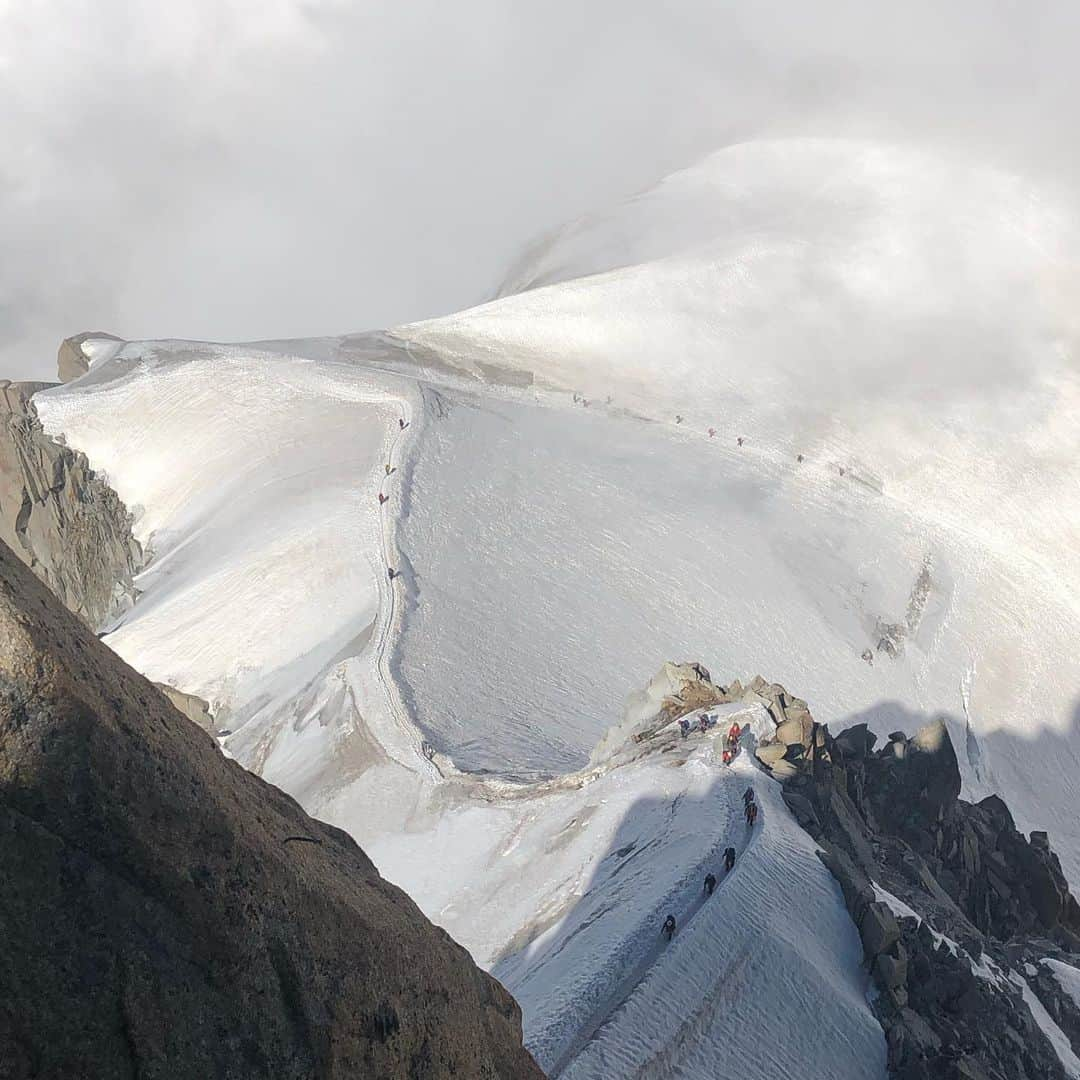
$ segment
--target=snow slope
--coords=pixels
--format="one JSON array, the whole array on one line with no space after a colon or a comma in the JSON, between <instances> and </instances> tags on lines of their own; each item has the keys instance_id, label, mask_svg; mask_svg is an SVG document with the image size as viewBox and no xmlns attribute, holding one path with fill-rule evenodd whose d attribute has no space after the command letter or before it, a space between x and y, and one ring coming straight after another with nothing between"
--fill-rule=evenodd
<instances>
[{"instance_id":1,"label":"snow slope","mask_svg":"<svg viewBox=\"0 0 1080 1080\"><path fill-rule=\"evenodd\" d=\"M465 560L520 583L522 602L511 617L504 609L518 679L554 668L565 674L587 638L589 656L566 696L577 697L593 679L591 652L606 646L640 675L640 640L654 629L668 654L684 646L725 672L761 671L803 691L821 717L835 725L866 718L881 733L945 713L961 748L968 796L1001 792L1025 829L1048 827L1071 880L1080 880L1080 829L1074 813L1080 769L1080 662L1073 644L1080 631L1080 435L1075 292L1080 251L1075 215L1023 180L906 149L840 142L795 140L734 146L615 209L563 230L512 275L502 298L482 307L394 331L419 361L472 378L527 381L563 398L580 415L497 421L449 416L437 451L417 467L426 507L452 534L490 505ZM469 592L445 584L448 561L419 516L405 523L458 621L482 623L507 592ZM891 625L905 627L904 655L864 669L857 659ZM409 664L410 639L405 633L402 667L422 714L429 692ZM465 497L439 498L466 460L476 476ZM427 633L446 645L438 590L428 595ZM546 607L565 618L565 636L535 634ZM568 761L587 744L556 730L556 751ZM513 704L496 693L488 711L513 719ZM730 628L707 619L708 610L733 612ZM488 688L508 685L505 673L494 671ZM552 661L524 655L548 647Z\"/></svg>"},{"instance_id":2,"label":"snow slope","mask_svg":"<svg viewBox=\"0 0 1080 1080\"><path fill-rule=\"evenodd\" d=\"M133 342L99 358L84 378L36 397L44 425L87 453L137 515L136 533L153 551L138 601L106 640L145 674L206 697L230 732L224 749L357 837L382 869L511 988L524 1006L527 1040L545 1066L567 1076L813 1076L857 1079L884 1075L884 1040L867 1007L857 940L830 879L766 782L760 833L749 848L736 811L746 775L718 768L710 746L695 741L589 761L594 745L664 659L702 659L720 679L761 673L788 686L834 727L864 719L882 733L945 713L961 751L968 795L1002 792L1023 828L1047 828L1071 879L1080 880L1080 824L1075 819L1078 743L1076 407L1075 316L1064 300L1077 266L1073 219L1020 182L904 149L797 141L732 148L600 217L576 224L521 264L496 303L388 334L243 346ZM742 853L735 873L707 904L698 900L703 874L731 838ZM667 910L689 920L668 948L655 935Z\"/></svg>"}]
</instances>

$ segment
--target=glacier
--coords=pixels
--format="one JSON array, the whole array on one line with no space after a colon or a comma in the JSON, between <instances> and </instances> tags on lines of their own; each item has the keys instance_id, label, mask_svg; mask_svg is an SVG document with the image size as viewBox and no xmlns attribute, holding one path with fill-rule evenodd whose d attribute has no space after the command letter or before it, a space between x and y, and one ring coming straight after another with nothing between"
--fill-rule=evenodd
<instances>
[{"instance_id":1,"label":"glacier","mask_svg":"<svg viewBox=\"0 0 1080 1080\"><path fill-rule=\"evenodd\" d=\"M733 146L612 209L568 226L532 250L486 305L420 324L317 340L229 345L175 341L131 342L99 352L83 378L35 397L45 428L86 453L135 514L136 537L152 552L134 607L107 631L106 641L146 676L207 698L223 728L222 749L356 837L384 872L502 979L523 1005L527 1042L545 1069L564 1076L773 1076L787 1068L825 1079L885 1076L884 1040L867 1004L858 940L829 876L771 785L744 761L724 770L702 739L660 755L623 751L598 761L592 750L664 660L701 659L720 679L761 673L797 691L834 730L864 720L881 734L943 715L960 749L966 797L1002 793L1022 829L1047 828L1072 884L1080 880L1080 823L1076 823L1078 563L1076 316L1068 300L1078 280L1076 221L1061 203L1023 180L917 149L816 139ZM698 900L703 875L730 841L741 857L711 902ZM732 808L751 779L764 808L752 838ZM672 946L657 949L659 922L669 910L681 918ZM761 1027L783 1015L790 1038L763 1041Z\"/></svg>"}]
</instances>

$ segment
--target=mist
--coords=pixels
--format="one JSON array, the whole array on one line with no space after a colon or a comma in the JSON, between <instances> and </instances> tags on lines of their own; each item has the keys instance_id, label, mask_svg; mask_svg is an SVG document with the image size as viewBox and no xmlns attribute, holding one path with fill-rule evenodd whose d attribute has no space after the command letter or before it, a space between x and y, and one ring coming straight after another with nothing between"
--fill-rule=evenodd
<instances>
[{"instance_id":1,"label":"mist","mask_svg":"<svg viewBox=\"0 0 1080 1080\"><path fill-rule=\"evenodd\" d=\"M1076 4L1019 2L885 5L845 0L727 4L463 0L455 6L420 0L405 5L305 0L198 0L178 6L96 0L0 1L0 374L13 378L53 378L59 339L88 328L125 336L243 340L343 333L439 315L488 298L524 247L549 228L636 190L730 142L784 134L838 135L935 145L1031 176L1074 203L1078 170L1076 44L1080 22Z\"/></svg>"}]
</instances>

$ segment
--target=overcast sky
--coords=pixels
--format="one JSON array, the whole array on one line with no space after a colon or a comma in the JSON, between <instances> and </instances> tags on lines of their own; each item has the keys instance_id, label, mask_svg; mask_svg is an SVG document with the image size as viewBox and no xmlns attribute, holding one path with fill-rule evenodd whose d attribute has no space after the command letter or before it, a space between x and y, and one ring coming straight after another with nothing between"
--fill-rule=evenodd
<instances>
[{"instance_id":1,"label":"overcast sky","mask_svg":"<svg viewBox=\"0 0 1080 1080\"><path fill-rule=\"evenodd\" d=\"M383 3L340 0L0 0L0 376L52 378L59 339L84 329L104 329L128 338L172 336L230 340L340 333L439 314L486 299L524 246L558 223L637 189L727 143L762 135L833 134L939 142L1070 187L1078 170L1077 59L1080 3L1015 0L877 2L873 0L682 0L399 0Z\"/></svg>"}]
</instances>

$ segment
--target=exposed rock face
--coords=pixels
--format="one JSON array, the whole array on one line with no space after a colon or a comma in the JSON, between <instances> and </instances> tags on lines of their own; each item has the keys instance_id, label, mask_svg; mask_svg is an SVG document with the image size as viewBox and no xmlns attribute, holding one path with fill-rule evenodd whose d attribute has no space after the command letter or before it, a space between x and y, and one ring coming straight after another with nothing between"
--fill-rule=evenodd
<instances>
[{"instance_id":1,"label":"exposed rock face","mask_svg":"<svg viewBox=\"0 0 1080 1080\"><path fill-rule=\"evenodd\" d=\"M99 331L97 332L84 332L64 340L58 349L58 376L61 382L66 383L79 377L89 371L89 360L82 348L83 343L89 340L98 339L118 342L122 340L114 335Z\"/></svg>"},{"instance_id":2,"label":"exposed rock face","mask_svg":"<svg viewBox=\"0 0 1080 1080\"><path fill-rule=\"evenodd\" d=\"M164 683L153 682L154 686L161 691L174 707L191 721L212 734L216 733L216 725L208 701L196 695L184 692Z\"/></svg>"},{"instance_id":3,"label":"exposed rock face","mask_svg":"<svg viewBox=\"0 0 1080 1080\"><path fill-rule=\"evenodd\" d=\"M91 470L84 455L72 451L44 434L30 397L47 383L12 383L0 379L0 538L39 576L68 608L96 629L134 599L133 577L142 564L142 552L131 532L131 516L111 488Z\"/></svg>"},{"instance_id":4,"label":"exposed rock face","mask_svg":"<svg viewBox=\"0 0 1080 1080\"><path fill-rule=\"evenodd\" d=\"M7 1080L27 1078L251 1077L509 1078L523 1080L542 1075L521 1045L520 1013L513 999L398 889L387 883L347 834L309 818L293 800L220 754L211 738L181 715L145 680L114 655L0 543L0 942L0 1074Z\"/></svg>"},{"instance_id":5,"label":"exposed rock face","mask_svg":"<svg viewBox=\"0 0 1080 1080\"><path fill-rule=\"evenodd\" d=\"M773 740L756 748L759 760L785 783L784 798L798 821L823 847L823 858L840 884L879 992L874 1007L886 1031L891 1072L905 1080L939 1078L1050 1080L1067 1074L1022 998L1020 978L1024 978L1080 1053L1080 1012L1042 961L1049 955L1080 966L1080 912L1044 833L1033 833L1030 842L1017 831L1006 805L995 795L974 805L959 799L961 779L953 746L943 721L932 722L910 739L898 731L875 753L876 736L861 724L833 737L799 708L791 718L783 707Z\"/></svg>"}]
</instances>

